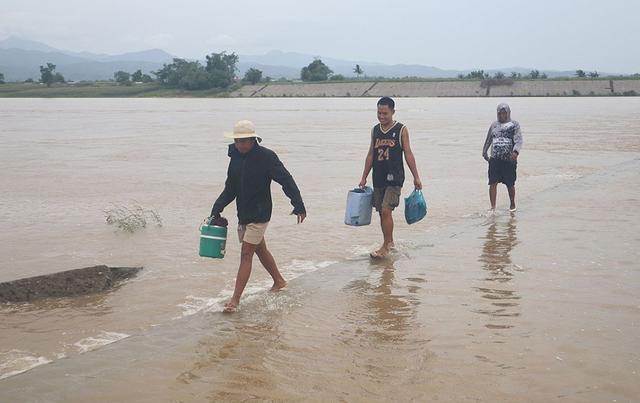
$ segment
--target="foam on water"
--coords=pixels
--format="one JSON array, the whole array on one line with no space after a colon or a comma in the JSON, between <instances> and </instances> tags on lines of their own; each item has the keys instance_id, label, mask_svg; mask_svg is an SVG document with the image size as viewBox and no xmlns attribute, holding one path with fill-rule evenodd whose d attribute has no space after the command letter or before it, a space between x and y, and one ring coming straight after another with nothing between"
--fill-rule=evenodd
<instances>
[{"instance_id":1,"label":"foam on water","mask_svg":"<svg viewBox=\"0 0 640 403\"><path fill-rule=\"evenodd\" d=\"M228 288L221 290L216 297L207 297L188 295L183 303L177 305L184 311L179 315L173 318L178 319L194 315L201 312L219 312L223 311L225 302L232 296L234 282L229 282ZM293 260L292 262L281 269L283 276L289 281L309 273L326 268L339 262L335 261L324 261L317 263L304 260ZM258 297L271 288L272 284L270 278L266 280L248 285L243 292L243 301L250 301ZM371 251L376 249L377 245L355 245L348 249L348 255L346 260L350 261L365 260L369 260ZM398 240L392 254L394 256L406 256L410 251L424 247L432 247L434 244L422 244L409 240ZM268 298L265 303L274 307L280 306L282 303Z\"/></svg>"},{"instance_id":2,"label":"foam on water","mask_svg":"<svg viewBox=\"0 0 640 403\"><path fill-rule=\"evenodd\" d=\"M411 252L426 247L433 247L433 243L421 242L410 239L400 239L395 241L395 245L391 251L390 256L403 256L408 257ZM366 246L367 245L354 245L348 249L348 256L345 260L352 261L359 261L370 260L370 253L378 249L381 244L377 243Z\"/></svg>"},{"instance_id":3,"label":"foam on water","mask_svg":"<svg viewBox=\"0 0 640 403\"><path fill-rule=\"evenodd\" d=\"M200 297L193 296L189 295L184 303L178 305L178 307L182 308L183 310L182 314L174 319L178 319L184 317L191 316L195 314L204 310L210 311L211 310L215 311L222 310L223 306L223 301L226 297L221 296L216 298Z\"/></svg>"},{"instance_id":4,"label":"foam on water","mask_svg":"<svg viewBox=\"0 0 640 403\"><path fill-rule=\"evenodd\" d=\"M488 209L477 212L462 215L461 218L466 219L470 219L474 220L481 219L490 219L496 217L508 216L512 214L508 209L502 209L498 208L494 210Z\"/></svg>"},{"instance_id":5,"label":"foam on water","mask_svg":"<svg viewBox=\"0 0 640 403\"><path fill-rule=\"evenodd\" d=\"M368 259L371 251L377 249L377 245L354 245L347 250L348 255L347 260L353 261L354 260L363 260Z\"/></svg>"},{"instance_id":6,"label":"foam on water","mask_svg":"<svg viewBox=\"0 0 640 403\"><path fill-rule=\"evenodd\" d=\"M0 380L23 373L39 366L50 363L52 361L42 356L37 356L25 351L17 350L11 350L6 352L0 353Z\"/></svg>"},{"instance_id":7,"label":"foam on water","mask_svg":"<svg viewBox=\"0 0 640 403\"><path fill-rule=\"evenodd\" d=\"M130 335L122 333L102 331L97 335L93 337L85 338L73 344L77 347L79 353L83 354L89 351L95 350L106 345L116 342L125 338L129 337Z\"/></svg>"},{"instance_id":8,"label":"foam on water","mask_svg":"<svg viewBox=\"0 0 640 403\"><path fill-rule=\"evenodd\" d=\"M0 353L0 380L23 373L42 365L51 363L55 360L66 358L67 354L60 352L55 354L55 358L51 359L24 351L16 349ZM89 337L79 341L74 344L80 354L88 352L131 336L123 333L102 331L94 337Z\"/></svg>"},{"instance_id":9,"label":"foam on water","mask_svg":"<svg viewBox=\"0 0 640 403\"><path fill-rule=\"evenodd\" d=\"M194 315L200 312L220 312L224 309L224 304L232 295L234 291L230 288L221 290L216 297L203 297L188 295L184 303L177 305L184 310L182 314L173 319L183 318ZM294 260L280 270L287 281L290 281L301 276L327 267L338 262L332 261L324 261L317 263L304 260ZM271 288L272 284L271 280L269 279L247 286L243 294L243 299L250 300ZM231 288L234 283L230 283Z\"/></svg>"}]
</instances>

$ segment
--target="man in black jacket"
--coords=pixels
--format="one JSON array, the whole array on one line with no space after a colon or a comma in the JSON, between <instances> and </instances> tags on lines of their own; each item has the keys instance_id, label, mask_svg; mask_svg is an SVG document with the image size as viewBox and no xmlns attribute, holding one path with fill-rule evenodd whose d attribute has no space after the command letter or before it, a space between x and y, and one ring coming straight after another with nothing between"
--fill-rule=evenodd
<instances>
[{"instance_id":1,"label":"man in black jacket","mask_svg":"<svg viewBox=\"0 0 640 403\"><path fill-rule=\"evenodd\" d=\"M292 214L297 216L297 222L302 223L306 217L306 210L298 188L293 178L273 151L259 145L262 139L257 136L252 122L244 120L237 122L232 133L225 133L226 137L234 139L234 144L229 145L228 155L231 159L229 165L224 189L214 204L211 213L211 217L219 217L224 208L235 199L239 222L238 233L241 244L241 261L232 298L225 306L224 312L233 312L237 310L241 296L251 274L253 254L257 254L262 264L275 281L272 290L278 290L286 286L286 282L278 270L277 265L265 242L264 235L272 214L272 201L270 187L272 179L280 184L294 208Z\"/></svg>"}]
</instances>

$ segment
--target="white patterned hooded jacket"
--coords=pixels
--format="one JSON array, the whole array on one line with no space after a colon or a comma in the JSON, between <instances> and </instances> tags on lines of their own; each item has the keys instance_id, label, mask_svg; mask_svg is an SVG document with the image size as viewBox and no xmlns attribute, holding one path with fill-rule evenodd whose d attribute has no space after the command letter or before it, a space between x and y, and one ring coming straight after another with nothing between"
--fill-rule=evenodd
<instances>
[{"instance_id":1,"label":"white patterned hooded jacket","mask_svg":"<svg viewBox=\"0 0 640 403\"><path fill-rule=\"evenodd\" d=\"M497 108L497 115L503 110L507 112L507 118L505 122L500 122L499 118L491 124L487 134L483 149L483 156L487 159L490 146L491 148L491 158L506 160L511 160L511 155L514 151L519 154L523 144L523 137L521 132L520 125L517 121L511 120L511 114L510 107L505 103L500 103Z\"/></svg>"}]
</instances>

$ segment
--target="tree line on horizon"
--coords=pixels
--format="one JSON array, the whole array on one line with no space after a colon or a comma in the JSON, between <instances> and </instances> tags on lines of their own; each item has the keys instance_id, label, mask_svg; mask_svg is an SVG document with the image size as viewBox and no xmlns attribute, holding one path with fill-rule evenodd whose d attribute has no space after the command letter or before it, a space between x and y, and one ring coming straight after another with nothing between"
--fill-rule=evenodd
<instances>
[{"instance_id":1,"label":"tree line on horizon","mask_svg":"<svg viewBox=\"0 0 640 403\"><path fill-rule=\"evenodd\" d=\"M508 76L502 71L495 72L493 76L489 73L482 70L475 70L465 75L461 74L457 75L459 79L470 79L487 80L491 79L498 80L513 79L511 80L526 79L534 80L539 79L548 79L548 75L545 73L535 69L524 75L518 72L511 72L509 76ZM597 71L589 72L580 69L575 71L574 76L578 78L597 78L601 76Z\"/></svg>"},{"instance_id":2,"label":"tree line on horizon","mask_svg":"<svg viewBox=\"0 0 640 403\"><path fill-rule=\"evenodd\" d=\"M132 73L124 71L115 71L113 81L120 85L131 85L135 83L150 83L155 82L165 87L190 91L197 90L208 90L213 89L223 91L239 84L254 84L273 81L272 77L263 77L263 71L253 67L247 70L242 79L237 78L239 56L235 52L229 53L225 51L205 56L205 63L178 58L174 58L171 63L165 63L159 70L150 72L155 78L148 74L143 73L140 69ZM340 81L347 79L343 74L336 74L317 56L308 65L301 68L300 73L300 81L307 82ZM509 76L500 71L491 74L480 69L466 74L459 74L457 78L463 80L513 80L526 79L531 80L548 79L547 74L538 70L532 70L527 75L512 71ZM56 65L52 63L47 63L40 67L40 77L39 82L48 86L66 82L64 76L56 70ZM574 75L578 78L597 78L601 75L597 71L589 72L578 68ZM352 71L360 79L365 73L360 65L356 64ZM5 83L4 76L0 71L0 85ZM26 79L26 83L34 83L34 79ZM635 74L631 77L640 78L640 74ZM372 78L365 75L365 79Z\"/></svg>"}]
</instances>

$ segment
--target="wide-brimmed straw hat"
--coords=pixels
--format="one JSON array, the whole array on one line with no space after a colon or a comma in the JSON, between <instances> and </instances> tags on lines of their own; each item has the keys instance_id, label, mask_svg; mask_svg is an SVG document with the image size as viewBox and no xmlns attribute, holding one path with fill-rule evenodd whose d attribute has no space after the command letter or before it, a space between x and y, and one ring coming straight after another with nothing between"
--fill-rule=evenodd
<instances>
[{"instance_id":1,"label":"wide-brimmed straw hat","mask_svg":"<svg viewBox=\"0 0 640 403\"><path fill-rule=\"evenodd\" d=\"M224 132L224 136L228 138L234 139L251 138L256 138L258 142L262 142L262 138L256 134L255 127L254 123L248 120L241 120L236 123L232 132Z\"/></svg>"}]
</instances>

